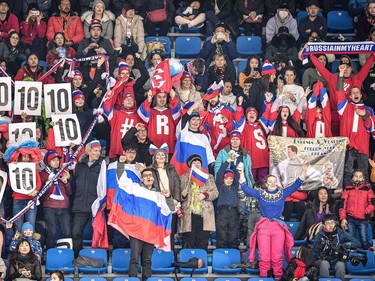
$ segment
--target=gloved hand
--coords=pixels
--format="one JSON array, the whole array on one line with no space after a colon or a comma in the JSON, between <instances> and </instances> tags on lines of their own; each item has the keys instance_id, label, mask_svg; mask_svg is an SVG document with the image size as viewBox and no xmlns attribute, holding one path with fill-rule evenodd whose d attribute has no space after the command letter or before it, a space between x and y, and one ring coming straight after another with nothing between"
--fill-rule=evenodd
<instances>
[{"instance_id":1,"label":"gloved hand","mask_svg":"<svg viewBox=\"0 0 375 281\"><path fill-rule=\"evenodd\" d=\"M103 108L99 107L101 108L94 109L93 112L94 115L99 114L97 115L102 115L103 113Z\"/></svg>"}]
</instances>

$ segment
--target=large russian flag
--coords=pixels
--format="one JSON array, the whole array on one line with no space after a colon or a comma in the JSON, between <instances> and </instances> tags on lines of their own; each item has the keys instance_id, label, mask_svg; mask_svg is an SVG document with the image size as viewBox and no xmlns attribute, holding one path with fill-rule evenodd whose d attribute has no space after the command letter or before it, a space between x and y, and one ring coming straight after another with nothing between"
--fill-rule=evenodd
<instances>
[{"instance_id":1,"label":"large russian flag","mask_svg":"<svg viewBox=\"0 0 375 281\"><path fill-rule=\"evenodd\" d=\"M204 172L208 172L208 165L216 161L213 154L212 149L207 136L201 133L195 133L188 130L188 124L182 130L176 142L175 151L170 163L174 165L177 172L180 176L185 173L191 172L186 163L187 159L194 154L198 154L202 159L202 169Z\"/></svg>"},{"instance_id":2,"label":"large russian flag","mask_svg":"<svg viewBox=\"0 0 375 281\"><path fill-rule=\"evenodd\" d=\"M171 223L172 219L171 212L166 202L165 198L161 193L149 190L132 181L131 179L121 181L119 187L116 191L111 210L109 216L108 223L128 238L130 236L155 245L157 247L162 246L166 246L171 233Z\"/></svg>"}]
</instances>

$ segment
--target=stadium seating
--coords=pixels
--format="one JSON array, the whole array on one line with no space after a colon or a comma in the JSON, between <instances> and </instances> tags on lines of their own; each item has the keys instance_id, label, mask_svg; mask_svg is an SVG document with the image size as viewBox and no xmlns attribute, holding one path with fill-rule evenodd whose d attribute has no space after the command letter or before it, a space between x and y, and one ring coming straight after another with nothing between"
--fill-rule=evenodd
<instances>
[{"instance_id":1,"label":"stadium seating","mask_svg":"<svg viewBox=\"0 0 375 281\"><path fill-rule=\"evenodd\" d=\"M201 249L181 249L179 253L179 259L177 259L181 262L185 262L189 260L191 258L196 257L204 260L204 267L200 268L194 270L194 274L204 274L208 273L207 253L205 250ZM179 268L180 273L186 273L190 274L192 272L192 268Z\"/></svg>"},{"instance_id":2,"label":"stadium seating","mask_svg":"<svg viewBox=\"0 0 375 281\"><path fill-rule=\"evenodd\" d=\"M359 264L355 266L349 261L346 263L347 273L353 275L370 275L375 274L375 269L374 256L373 252L366 250L367 251L363 251L367 256L367 262L365 266L360 262ZM358 254L354 253L351 253L352 256L356 256Z\"/></svg>"},{"instance_id":3,"label":"stadium seating","mask_svg":"<svg viewBox=\"0 0 375 281\"><path fill-rule=\"evenodd\" d=\"M272 278L255 277L251 278L249 278L248 281L274 281L274 279Z\"/></svg>"},{"instance_id":4,"label":"stadium seating","mask_svg":"<svg viewBox=\"0 0 375 281\"><path fill-rule=\"evenodd\" d=\"M75 269L72 263L72 262L74 258L74 253L72 249L60 248L51 248L47 250L46 257L46 263L45 267L46 269L46 273L49 273L58 270L60 270L67 274L73 274Z\"/></svg>"},{"instance_id":5,"label":"stadium seating","mask_svg":"<svg viewBox=\"0 0 375 281\"><path fill-rule=\"evenodd\" d=\"M114 281L140 281L139 278L135 277L117 277L112 280Z\"/></svg>"},{"instance_id":6,"label":"stadium seating","mask_svg":"<svg viewBox=\"0 0 375 281\"><path fill-rule=\"evenodd\" d=\"M262 41L261 37L257 36L241 36L237 38L236 44L236 48L238 53L240 57L247 57L251 55L260 55L263 53L262 48Z\"/></svg>"},{"instance_id":7,"label":"stadium seating","mask_svg":"<svg viewBox=\"0 0 375 281\"><path fill-rule=\"evenodd\" d=\"M259 275L259 268L247 268L245 269L246 273L253 275ZM249 261L249 257L250 251L249 248L246 252L245 262L248 263ZM259 260L259 253L257 248L256 251L256 256L255 258L258 262Z\"/></svg>"},{"instance_id":8,"label":"stadium seating","mask_svg":"<svg viewBox=\"0 0 375 281\"><path fill-rule=\"evenodd\" d=\"M207 281L207 279L203 277L184 277L179 280L181 281Z\"/></svg>"},{"instance_id":9,"label":"stadium seating","mask_svg":"<svg viewBox=\"0 0 375 281\"><path fill-rule=\"evenodd\" d=\"M182 37L177 37L175 41L175 57L178 58L194 58L198 56L201 50L201 39L198 37L184 36L180 36Z\"/></svg>"},{"instance_id":10,"label":"stadium seating","mask_svg":"<svg viewBox=\"0 0 375 281\"><path fill-rule=\"evenodd\" d=\"M293 236L294 238L296 234L300 224L300 222L296 222L294 221L292 222L285 222L288 227L290 231ZM303 245L307 243L305 239L301 240L296 240L294 241L294 245L298 246L299 245Z\"/></svg>"},{"instance_id":11,"label":"stadium seating","mask_svg":"<svg viewBox=\"0 0 375 281\"><path fill-rule=\"evenodd\" d=\"M221 277L219 278L215 278L214 281L241 281L241 280L240 278L232 277Z\"/></svg>"},{"instance_id":12,"label":"stadium seating","mask_svg":"<svg viewBox=\"0 0 375 281\"><path fill-rule=\"evenodd\" d=\"M128 273L129 267L130 258L131 250L130 248L119 248L112 251L112 272L115 273ZM139 273L140 271L140 265L139 267Z\"/></svg>"},{"instance_id":13,"label":"stadium seating","mask_svg":"<svg viewBox=\"0 0 375 281\"><path fill-rule=\"evenodd\" d=\"M354 27L353 18L349 15L348 11L329 11L327 15L327 24L328 32L343 33L350 33L354 32Z\"/></svg>"},{"instance_id":14,"label":"stadium seating","mask_svg":"<svg viewBox=\"0 0 375 281\"><path fill-rule=\"evenodd\" d=\"M106 278L102 277L83 277L78 280L80 281L106 281Z\"/></svg>"},{"instance_id":15,"label":"stadium seating","mask_svg":"<svg viewBox=\"0 0 375 281\"><path fill-rule=\"evenodd\" d=\"M155 248L152 255L152 273L160 274L167 273L171 273L174 271L174 267L170 264L172 264L174 260L174 255L173 251L169 252L166 252L162 250L158 249Z\"/></svg>"},{"instance_id":16,"label":"stadium seating","mask_svg":"<svg viewBox=\"0 0 375 281\"><path fill-rule=\"evenodd\" d=\"M146 280L148 281L174 281L174 279L169 277L151 277Z\"/></svg>"},{"instance_id":17,"label":"stadium seating","mask_svg":"<svg viewBox=\"0 0 375 281\"><path fill-rule=\"evenodd\" d=\"M229 249L221 248L219 249L215 249L213 252L212 267L212 271L213 273L222 274L237 274L241 272L243 268L231 268L228 266L235 264L240 264L241 262L241 255L239 250L237 249Z\"/></svg>"},{"instance_id":18,"label":"stadium seating","mask_svg":"<svg viewBox=\"0 0 375 281\"><path fill-rule=\"evenodd\" d=\"M79 273L88 274L96 274L107 273L107 268L108 262L107 253L104 249L90 248L85 248L80 250L79 255L82 256L91 258L96 259L100 259L104 261L103 267L78 267L78 269ZM101 280L96 280L99 281Z\"/></svg>"}]
</instances>

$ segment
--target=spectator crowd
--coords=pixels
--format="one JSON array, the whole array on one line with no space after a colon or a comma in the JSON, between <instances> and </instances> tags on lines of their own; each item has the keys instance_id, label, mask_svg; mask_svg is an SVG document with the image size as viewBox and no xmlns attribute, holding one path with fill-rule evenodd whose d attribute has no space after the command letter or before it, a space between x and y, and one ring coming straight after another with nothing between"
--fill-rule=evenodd
<instances>
[{"instance_id":1,"label":"spectator crowd","mask_svg":"<svg viewBox=\"0 0 375 281\"><path fill-rule=\"evenodd\" d=\"M355 22L355 34L351 40L375 42L375 0L307 1L252 0L78 0L0 0L0 76L14 80L40 82L44 85L66 83L71 87L72 112L76 116L82 136L90 129L90 134L82 151L76 143L65 146L56 145L55 122L48 118L43 107L40 117L25 113L17 114L12 110L0 112L0 169L11 178L10 166L33 162L36 166L34 189L31 193L19 192L10 180L2 181L0 216L6 219L15 216L33 200L44 185L50 181L51 186L35 205L13 223L0 224L0 278L42 280L40 264L45 262L45 251L56 246L56 240L70 237L76 258L83 247L82 234L86 225L92 223L92 205L100 196L97 187L104 170L107 178L106 203L101 206L107 214L111 211L116 190L126 178L134 177L140 187L162 194L172 214L172 246L182 238L182 248L208 249L211 232L217 233L217 248L237 248L242 242L250 246L249 260L254 267L258 264L261 277L273 276L277 280L316 280L320 277L329 277L329 269L335 269L335 276L344 281L346 260L329 259L321 249L326 242L349 249L370 250L367 228L374 225L375 196L373 190L375 179L374 143L372 137L375 132L375 54L344 55L320 53L308 56L308 63L302 63L302 52L309 42L342 41L328 35L327 13L335 9L347 10ZM284 178L270 170L269 136L309 138L347 137L349 141L346 152L343 179L337 179L332 173L334 164L327 162L324 166L324 184L308 191L300 189L313 163L298 163L298 177ZM156 88L161 63L170 58L163 40L145 40L147 36L168 36L171 29L180 33L198 31L205 35L199 56L184 62L184 69L168 92ZM142 280L151 276L151 257L154 245L130 236L131 257L128 275L137 276L139 255L142 255ZM241 34L261 37L263 55L247 57L244 69L238 71L236 41ZM32 122L36 124L36 135L25 134L10 142L9 124ZM109 227L108 234L113 248L125 248L129 242L119 231ZM288 146L288 162L286 170L295 169L297 146ZM284 224L295 217L301 225L293 238ZM288 254L295 240L307 240L293 259ZM192 180L191 173L197 170L207 174L207 179L200 185ZM283 271L283 253L290 262L287 269ZM66 169L56 178L57 170L66 165ZM306 15L297 21L297 14L306 11ZM17 100L18 91L11 94L12 101ZM92 129L93 119L99 120ZM256 259L256 246L260 255Z\"/></svg>"}]
</instances>

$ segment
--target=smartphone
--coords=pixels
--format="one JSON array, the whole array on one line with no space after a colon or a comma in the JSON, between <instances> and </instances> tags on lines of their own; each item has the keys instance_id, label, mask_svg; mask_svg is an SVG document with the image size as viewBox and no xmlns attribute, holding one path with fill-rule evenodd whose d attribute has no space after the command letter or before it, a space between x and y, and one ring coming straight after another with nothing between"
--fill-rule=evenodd
<instances>
[{"instance_id":1,"label":"smartphone","mask_svg":"<svg viewBox=\"0 0 375 281\"><path fill-rule=\"evenodd\" d=\"M31 15L34 16L39 16L40 15L40 11L32 11Z\"/></svg>"}]
</instances>

